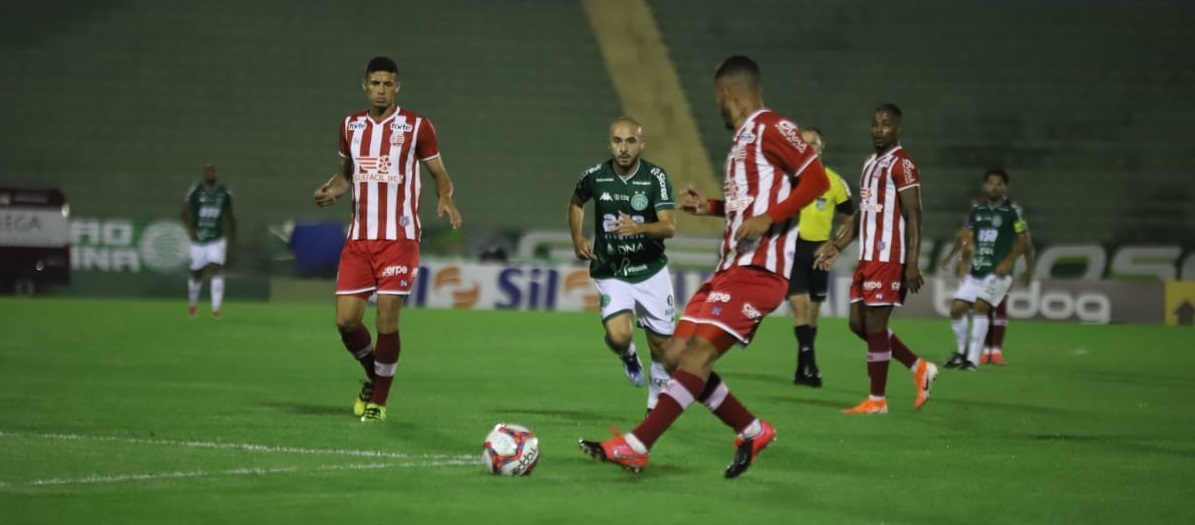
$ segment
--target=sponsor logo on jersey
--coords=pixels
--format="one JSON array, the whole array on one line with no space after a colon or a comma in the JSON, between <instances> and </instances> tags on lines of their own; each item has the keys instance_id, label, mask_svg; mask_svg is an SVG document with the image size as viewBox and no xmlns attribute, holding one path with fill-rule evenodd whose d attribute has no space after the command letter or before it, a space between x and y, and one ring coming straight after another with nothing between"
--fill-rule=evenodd
<instances>
[{"instance_id":1,"label":"sponsor logo on jersey","mask_svg":"<svg viewBox=\"0 0 1195 525\"><path fill-rule=\"evenodd\" d=\"M915 167L912 161L908 159L903 159L902 163L904 184L913 184L915 181L914 175L915 171Z\"/></svg>"},{"instance_id":2,"label":"sponsor logo on jersey","mask_svg":"<svg viewBox=\"0 0 1195 525\"><path fill-rule=\"evenodd\" d=\"M364 122L350 122L347 126L348 131L360 131L366 129L367 124Z\"/></svg>"},{"instance_id":3,"label":"sponsor logo on jersey","mask_svg":"<svg viewBox=\"0 0 1195 525\"><path fill-rule=\"evenodd\" d=\"M878 290L883 287L881 281L864 281L862 285L863 290L869 291L872 290Z\"/></svg>"},{"instance_id":4,"label":"sponsor logo on jersey","mask_svg":"<svg viewBox=\"0 0 1195 525\"><path fill-rule=\"evenodd\" d=\"M392 266L388 266L384 267L379 277L391 277L401 275L405 275L409 273L409 268L404 265L396 265Z\"/></svg>"},{"instance_id":5,"label":"sponsor logo on jersey","mask_svg":"<svg viewBox=\"0 0 1195 525\"><path fill-rule=\"evenodd\" d=\"M413 131L413 127L411 125L404 122L393 122L390 127L392 131L407 132Z\"/></svg>"},{"instance_id":6,"label":"sponsor logo on jersey","mask_svg":"<svg viewBox=\"0 0 1195 525\"><path fill-rule=\"evenodd\" d=\"M707 302L715 303L720 302L724 303L731 301L731 296L729 293L716 291L709 294L706 301Z\"/></svg>"},{"instance_id":7,"label":"sponsor logo on jersey","mask_svg":"<svg viewBox=\"0 0 1195 525\"><path fill-rule=\"evenodd\" d=\"M595 178L595 182L612 182L615 180L612 178Z\"/></svg>"},{"instance_id":8,"label":"sponsor logo on jersey","mask_svg":"<svg viewBox=\"0 0 1195 525\"><path fill-rule=\"evenodd\" d=\"M756 138L754 134L748 131L738 136L738 142L754 142Z\"/></svg>"},{"instance_id":9,"label":"sponsor logo on jersey","mask_svg":"<svg viewBox=\"0 0 1195 525\"><path fill-rule=\"evenodd\" d=\"M750 206L754 201L754 196L747 195L745 188L740 188L734 180L729 180L724 183L724 193L727 197L725 203L725 207L728 212L735 212L743 210Z\"/></svg>"},{"instance_id":10,"label":"sponsor logo on jersey","mask_svg":"<svg viewBox=\"0 0 1195 525\"><path fill-rule=\"evenodd\" d=\"M653 184L651 182L643 181L632 181L631 184L634 185L640 185L649 186Z\"/></svg>"},{"instance_id":11,"label":"sponsor logo on jersey","mask_svg":"<svg viewBox=\"0 0 1195 525\"><path fill-rule=\"evenodd\" d=\"M603 192L599 198L599 200L604 201L610 201L614 200L608 192Z\"/></svg>"},{"instance_id":12,"label":"sponsor logo on jersey","mask_svg":"<svg viewBox=\"0 0 1195 525\"><path fill-rule=\"evenodd\" d=\"M754 306L749 303L744 303L742 307L742 311L743 315L752 320L758 319L762 317L762 313L757 310Z\"/></svg>"},{"instance_id":13,"label":"sponsor logo on jersey","mask_svg":"<svg viewBox=\"0 0 1195 525\"><path fill-rule=\"evenodd\" d=\"M782 120L776 124L776 128L785 138L789 142L800 152L804 153L808 147L807 143L801 139L797 126L789 120Z\"/></svg>"}]
</instances>

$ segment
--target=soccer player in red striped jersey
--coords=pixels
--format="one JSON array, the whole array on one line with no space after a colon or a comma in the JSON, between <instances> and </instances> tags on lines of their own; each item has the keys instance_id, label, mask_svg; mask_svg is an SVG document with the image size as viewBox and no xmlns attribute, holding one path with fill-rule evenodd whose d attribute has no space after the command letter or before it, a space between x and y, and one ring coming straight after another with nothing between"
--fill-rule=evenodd
<instances>
[{"instance_id":1,"label":"soccer player in red striped jersey","mask_svg":"<svg viewBox=\"0 0 1195 525\"><path fill-rule=\"evenodd\" d=\"M341 254L336 287L336 324L346 349L361 363L366 375L352 411L365 422L385 420L388 397L400 353L399 316L405 295L409 294L419 267L421 225L419 217L421 165L426 166L435 184L438 199L437 216L447 215L454 230L463 222L453 200L453 184L441 158L434 127L428 119L405 108L396 107L395 98L401 88L396 63L388 57L375 57L368 63L362 85L370 104L368 109L347 116L341 124L339 172L314 192L317 206L328 208L340 197L352 191L352 217L347 239ZM376 343L371 342L369 331L362 323L369 295L377 293Z\"/></svg>"},{"instance_id":2,"label":"soccer player in red striped jersey","mask_svg":"<svg viewBox=\"0 0 1195 525\"><path fill-rule=\"evenodd\" d=\"M680 415L695 401L703 404L737 433L735 457L725 471L725 478L738 477L750 467L758 453L772 442L776 430L767 422L757 418L740 403L713 369L715 362L735 344L747 346L762 319L785 301L797 236L795 215L829 188L829 180L816 153L802 138L793 121L763 106L758 65L749 57L735 56L724 61L715 73L715 96L727 128L734 131L732 146L725 163L724 199L708 200L691 188L682 196L682 208L691 213L724 217L726 223L717 271L690 298L665 353L666 366L673 372L660 395L657 406L634 431L600 442L581 440L581 449L593 457L618 464L630 472L638 472L647 465L648 451Z\"/></svg>"},{"instance_id":3,"label":"soccer player in red striped jersey","mask_svg":"<svg viewBox=\"0 0 1195 525\"><path fill-rule=\"evenodd\" d=\"M913 353L888 327L893 307L901 305L907 292L918 292L924 281L919 266L922 221L919 171L911 155L899 144L903 114L894 104L882 104L875 109L871 129L875 153L868 158L863 167L859 189L860 205L849 226L841 229L834 240L818 248L816 257L819 266L827 271L844 248L861 236L859 261L851 284L850 329L867 343L867 366L871 384L869 397L857 406L843 410L844 413L887 413L886 384L890 360L894 357L913 372L917 392L913 407L920 409L929 397L931 386L938 373L937 367Z\"/></svg>"}]
</instances>

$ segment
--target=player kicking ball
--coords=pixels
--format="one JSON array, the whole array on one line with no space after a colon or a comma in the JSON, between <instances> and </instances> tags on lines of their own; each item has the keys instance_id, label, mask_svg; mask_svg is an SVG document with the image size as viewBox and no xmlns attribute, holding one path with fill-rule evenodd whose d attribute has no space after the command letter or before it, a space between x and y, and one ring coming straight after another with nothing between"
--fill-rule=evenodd
<instances>
[{"instance_id":1,"label":"player kicking ball","mask_svg":"<svg viewBox=\"0 0 1195 525\"><path fill-rule=\"evenodd\" d=\"M727 127L735 132L725 167L724 199L708 200L691 188L683 194L682 208L689 213L724 217L726 224L717 269L689 300L665 354L666 366L674 371L660 394L658 404L634 430L600 442L581 439L580 449L591 456L637 474L647 466L650 449L691 404L702 403L736 433L735 455L724 474L727 479L741 476L776 436L775 428L746 409L712 368L731 347L749 344L761 320L785 301L797 235L794 216L829 188L829 180L814 150L800 138L798 127L789 119L762 106L758 65L748 57L736 56L724 61L715 74L715 96Z\"/></svg>"}]
</instances>

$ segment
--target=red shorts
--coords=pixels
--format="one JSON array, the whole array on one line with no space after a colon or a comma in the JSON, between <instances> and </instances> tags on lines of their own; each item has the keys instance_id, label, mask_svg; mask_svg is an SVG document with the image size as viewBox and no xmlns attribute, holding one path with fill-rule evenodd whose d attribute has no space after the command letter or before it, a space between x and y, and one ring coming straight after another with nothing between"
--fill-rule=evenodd
<instances>
[{"instance_id":1,"label":"red shorts","mask_svg":"<svg viewBox=\"0 0 1195 525\"><path fill-rule=\"evenodd\" d=\"M339 262L336 289L336 295L368 294L376 290L380 294L406 295L410 293L419 267L420 255L420 246L418 241L405 240L348 240L343 247Z\"/></svg>"},{"instance_id":2,"label":"red shorts","mask_svg":"<svg viewBox=\"0 0 1195 525\"><path fill-rule=\"evenodd\" d=\"M787 296L788 280L784 277L760 268L735 266L728 270L718 272L702 285L690 299L682 314L681 320L696 324L707 324L715 326L733 337L744 345L748 344L763 318L781 305Z\"/></svg>"},{"instance_id":3,"label":"red shorts","mask_svg":"<svg viewBox=\"0 0 1195 525\"><path fill-rule=\"evenodd\" d=\"M901 306L906 296L906 289L904 285L904 265L900 263L872 261L860 261L853 276L850 289L850 303L861 301L868 306Z\"/></svg>"}]
</instances>

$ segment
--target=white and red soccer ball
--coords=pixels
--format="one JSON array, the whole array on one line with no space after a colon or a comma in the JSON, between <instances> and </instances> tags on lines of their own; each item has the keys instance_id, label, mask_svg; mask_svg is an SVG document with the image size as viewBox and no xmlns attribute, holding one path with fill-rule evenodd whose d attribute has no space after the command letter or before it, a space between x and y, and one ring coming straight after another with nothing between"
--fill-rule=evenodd
<instances>
[{"instance_id":1,"label":"white and red soccer ball","mask_svg":"<svg viewBox=\"0 0 1195 525\"><path fill-rule=\"evenodd\" d=\"M483 449L483 460L493 474L507 476L520 476L530 474L536 465L539 457L538 438L526 427L516 424L498 423L489 433L486 437Z\"/></svg>"}]
</instances>

